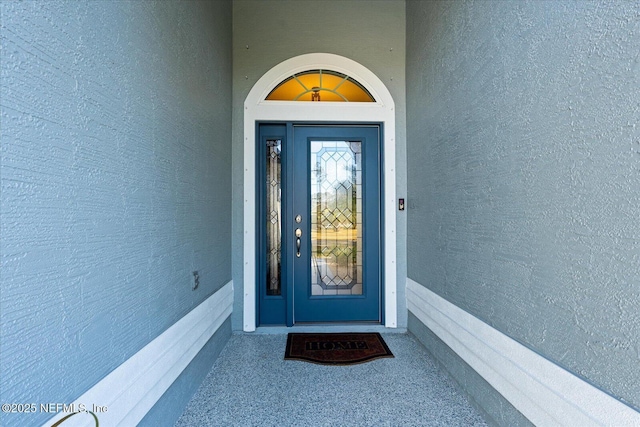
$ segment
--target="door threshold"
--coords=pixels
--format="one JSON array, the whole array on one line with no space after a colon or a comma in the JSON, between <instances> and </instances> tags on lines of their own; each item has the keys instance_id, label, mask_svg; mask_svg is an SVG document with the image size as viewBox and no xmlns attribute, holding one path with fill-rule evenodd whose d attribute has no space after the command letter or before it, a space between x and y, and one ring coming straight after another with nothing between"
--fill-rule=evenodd
<instances>
[{"instance_id":1,"label":"door threshold","mask_svg":"<svg viewBox=\"0 0 640 427\"><path fill-rule=\"evenodd\" d=\"M295 325L291 327L281 326L258 326L254 332L248 332L248 334L273 334L304 333L328 333L351 332L358 332L362 333L367 332L392 333L407 333L406 328L388 328L383 325L377 324L346 324L315 324Z\"/></svg>"}]
</instances>

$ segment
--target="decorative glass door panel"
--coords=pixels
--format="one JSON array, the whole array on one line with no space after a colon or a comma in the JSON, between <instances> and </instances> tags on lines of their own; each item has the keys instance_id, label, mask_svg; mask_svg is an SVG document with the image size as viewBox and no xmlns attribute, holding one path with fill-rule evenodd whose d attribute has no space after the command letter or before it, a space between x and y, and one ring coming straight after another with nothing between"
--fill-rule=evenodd
<instances>
[{"instance_id":1,"label":"decorative glass door panel","mask_svg":"<svg viewBox=\"0 0 640 427\"><path fill-rule=\"evenodd\" d=\"M310 141L310 158L311 232L311 295L362 295L362 164L361 156L363 144L359 141Z\"/></svg>"},{"instance_id":2,"label":"decorative glass door panel","mask_svg":"<svg viewBox=\"0 0 640 427\"><path fill-rule=\"evenodd\" d=\"M267 295L281 295L281 221L282 217L281 194L281 159L282 139L266 139L266 146L266 241L267 249L266 292Z\"/></svg>"}]
</instances>

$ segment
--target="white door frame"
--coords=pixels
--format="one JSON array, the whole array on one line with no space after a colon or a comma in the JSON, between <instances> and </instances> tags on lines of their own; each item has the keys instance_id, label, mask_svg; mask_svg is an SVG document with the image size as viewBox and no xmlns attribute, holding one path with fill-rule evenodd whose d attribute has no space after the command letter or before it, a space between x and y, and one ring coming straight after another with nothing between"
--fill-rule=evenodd
<instances>
[{"instance_id":1,"label":"white door frame","mask_svg":"<svg viewBox=\"0 0 640 427\"><path fill-rule=\"evenodd\" d=\"M256 327L256 186L255 166L256 162L255 130L257 121L280 121L284 122L301 121L326 122L374 122L383 124L383 167L382 174L384 197L383 201L384 223L384 310L385 327L397 328L396 237L396 210L395 135L395 111L393 98L383 82L374 74L359 63L342 56L325 53L314 53L299 56L286 60L272 68L259 79L248 94L244 104L244 270L243 295L244 299L243 330L247 332L255 331ZM265 101L266 97L274 87L286 78L296 73L314 69L333 70L352 77L365 87L375 99L376 103L356 102L319 102Z\"/></svg>"}]
</instances>

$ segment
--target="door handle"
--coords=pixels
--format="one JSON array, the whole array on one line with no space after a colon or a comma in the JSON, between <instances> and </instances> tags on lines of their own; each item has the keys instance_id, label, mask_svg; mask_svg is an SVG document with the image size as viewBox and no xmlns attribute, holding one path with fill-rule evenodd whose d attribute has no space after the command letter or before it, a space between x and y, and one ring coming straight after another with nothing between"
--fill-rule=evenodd
<instances>
[{"instance_id":1,"label":"door handle","mask_svg":"<svg viewBox=\"0 0 640 427\"><path fill-rule=\"evenodd\" d=\"M296 248L297 250L296 255L298 258L301 256L300 252L301 248L301 240L302 232L300 228L297 228L295 232L296 238Z\"/></svg>"}]
</instances>

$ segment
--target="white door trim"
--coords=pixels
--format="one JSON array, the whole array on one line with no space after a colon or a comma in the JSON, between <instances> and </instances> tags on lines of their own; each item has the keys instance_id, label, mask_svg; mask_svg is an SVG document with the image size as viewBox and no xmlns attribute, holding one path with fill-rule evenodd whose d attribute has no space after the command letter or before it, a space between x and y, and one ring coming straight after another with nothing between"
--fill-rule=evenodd
<instances>
[{"instance_id":1,"label":"white door trim","mask_svg":"<svg viewBox=\"0 0 640 427\"><path fill-rule=\"evenodd\" d=\"M384 230L384 301L385 327L397 328L396 259L396 232L395 111L393 98L383 82L367 68L349 58L327 53L312 53L291 58L275 66L259 79L248 94L244 104L244 237L243 330L247 332L255 331L256 325L256 247L255 241L256 221L255 129L257 121L279 121L373 122L382 123L384 129L382 178L384 195L383 208L385 225ZM337 71L352 77L364 86L376 99L376 103L344 102L316 102L264 101L269 92L280 82L294 73L313 69L325 69Z\"/></svg>"}]
</instances>

